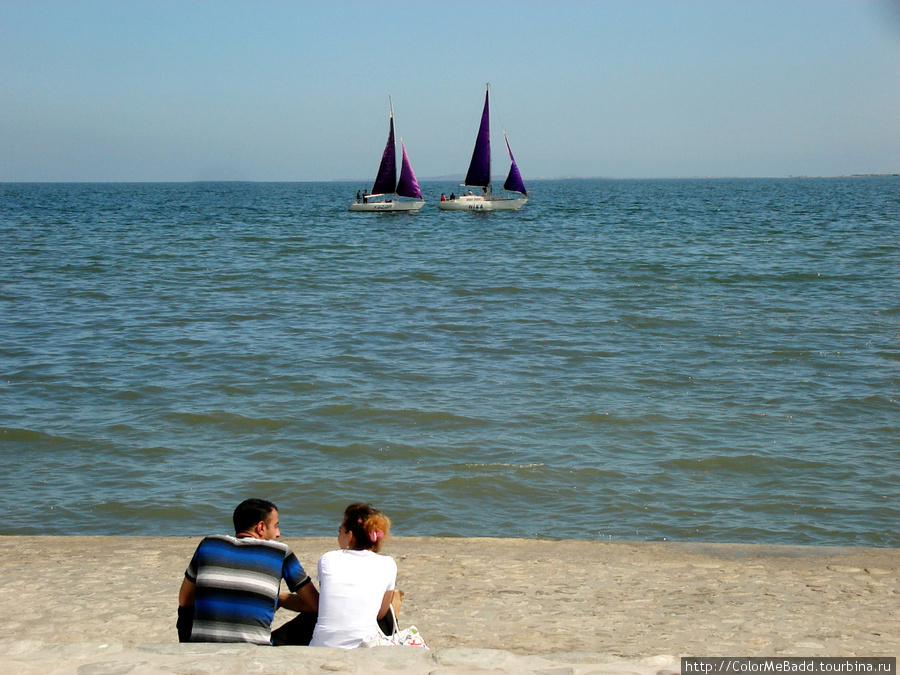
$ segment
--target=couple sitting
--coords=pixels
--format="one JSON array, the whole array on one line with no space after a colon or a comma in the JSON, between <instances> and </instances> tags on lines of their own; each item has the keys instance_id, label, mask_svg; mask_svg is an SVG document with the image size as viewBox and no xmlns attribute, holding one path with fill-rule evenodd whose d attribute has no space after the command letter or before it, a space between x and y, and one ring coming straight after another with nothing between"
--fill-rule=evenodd
<instances>
[{"instance_id":1,"label":"couple sitting","mask_svg":"<svg viewBox=\"0 0 900 675\"><path fill-rule=\"evenodd\" d=\"M380 622L389 635L393 628L393 616L390 610L398 568L392 557L377 554L390 530L390 519L366 504L351 504L345 511L338 538L341 549L323 554L318 563L318 578L321 588L321 596L288 546L276 540L280 537L278 511L273 503L251 498L241 503L234 512L235 536L220 535L206 537L200 542L188 567L179 593L178 628L179 640L183 642L247 642L259 644L324 646L349 649L361 646L363 640L377 633ZM274 631L271 627L277 607L283 607L300 613L297 617ZM290 592L280 592L280 583L283 578Z\"/></svg>"}]
</instances>

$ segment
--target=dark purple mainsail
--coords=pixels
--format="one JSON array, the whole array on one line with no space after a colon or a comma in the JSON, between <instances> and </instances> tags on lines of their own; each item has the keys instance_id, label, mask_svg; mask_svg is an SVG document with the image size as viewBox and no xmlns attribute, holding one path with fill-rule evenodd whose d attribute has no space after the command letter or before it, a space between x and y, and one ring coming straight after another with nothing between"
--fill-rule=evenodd
<instances>
[{"instance_id":1,"label":"dark purple mainsail","mask_svg":"<svg viewBox=\"0 0 900 675\"><path fill-rule=\"evenodd\" d=\"M506 134L504 132L504 139L506 143L511 163L509 172L503 187L504 190L517 192L528 195L523 180L512 153Z\"/></svg>"},{"instance_id":2,"label":"dark purple mainsail","mask_svg":"<svg viewBox=\"0 0 900 675\"><path fill-rule=\"evenodd\" d=\"M486 93L483 114L470 165L465 180L465 185L470 186L486 187L490 185L491 159L490 136L489 101L489 89Z\"/></svg>"},{"instance_id":3,"label":"dark purple mainsail","mask_svg":"<svg viewBox=\"0 0 900 675\"><path fill-rule=\"evenodd\" d=\"M402 163L400 175L396 190L396 193L400 196L422 199L423 196L409 160L405 146L401 138Z\"/></svg>"},{"instance_id":4,"label":"dark purple mainsail","mask_svg":"<svg viewBox=\"0 0 900 675\"><path fill-rule=\"evenodd\" d=\"M396 184L396 166L393 113L391 111L389 137L385 147L379 168L371 193L373 195L390 194L395 192Z\"/></svg>"}]
</instances>

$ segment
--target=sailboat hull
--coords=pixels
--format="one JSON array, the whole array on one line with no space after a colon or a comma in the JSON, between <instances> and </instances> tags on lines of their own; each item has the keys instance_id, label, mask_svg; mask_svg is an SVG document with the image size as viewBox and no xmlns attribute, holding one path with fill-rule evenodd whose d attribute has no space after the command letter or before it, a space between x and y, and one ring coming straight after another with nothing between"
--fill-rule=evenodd
<instances>
[{"instance_id":1,"label":"sailboat hull","mask_svg":"<svg viewBox=\"0 0 900 675\"><path fill-rule=\"evenodd\" d=\"M425 203L424 199L419 201L393 201L360 203L351 203L349 207L349 211L362 212L414 212L420 210Z\"/></svg>"},{"instance_id":2,"label":"sailboat hull","mask_svg":"<svg viewBox=\"0 0 900 675\"><path fill-rule=\"evenodd\" d=\"M445 201L438 202L438 207L443 210L480 211L517 210L521 208L528 201L528 197L505 198L491 195L486 196L482 195L463 195L454 199Z\"/></svg>"}]
</instances>

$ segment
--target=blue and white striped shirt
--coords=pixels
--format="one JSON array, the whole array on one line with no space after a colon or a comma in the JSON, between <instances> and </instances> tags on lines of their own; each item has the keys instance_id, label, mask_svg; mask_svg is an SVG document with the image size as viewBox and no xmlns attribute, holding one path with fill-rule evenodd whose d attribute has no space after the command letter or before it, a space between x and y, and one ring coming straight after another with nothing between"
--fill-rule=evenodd
<instances>
[{"instance_id":1,"label":"blue and white striped shirt","mask_svg":"<svg viewBox=\"0 0 900 675\"><path fill-rule=\"evenodd\" d=\"M215 535L204 538L198 546L184 576L195 585L195 606L191 642L248 642L258 644L271 644L271 627L277 605L281 578L285 579L289 590L294 593L310 581L296 557L287 545L277 541L224 535Z\"/></svg>"}]
</instances>

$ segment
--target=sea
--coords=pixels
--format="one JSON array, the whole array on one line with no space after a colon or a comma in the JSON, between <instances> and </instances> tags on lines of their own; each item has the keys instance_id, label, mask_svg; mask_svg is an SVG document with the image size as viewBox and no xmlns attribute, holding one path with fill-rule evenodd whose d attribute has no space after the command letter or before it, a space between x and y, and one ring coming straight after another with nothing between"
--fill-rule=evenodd
<instances>
[{"instance_id":1,"label":"sea","mask_svg":"<svg viewBox=\"0 0 900 675\"><path fill-rule=\"evenodd\" d=\"M0 535L199 535L230 530L231 511L245 497L263 497L278 504L283 537L332 536L348 503L365 500L392 518L394 535L900 547L900 176L828 178L529 181L530 202L517 212L441 212L435 202L457 184L424 181L427 204L418 214L350 213L348 206L364 183L0 184Z\"/></svg>"}]
</instances>

